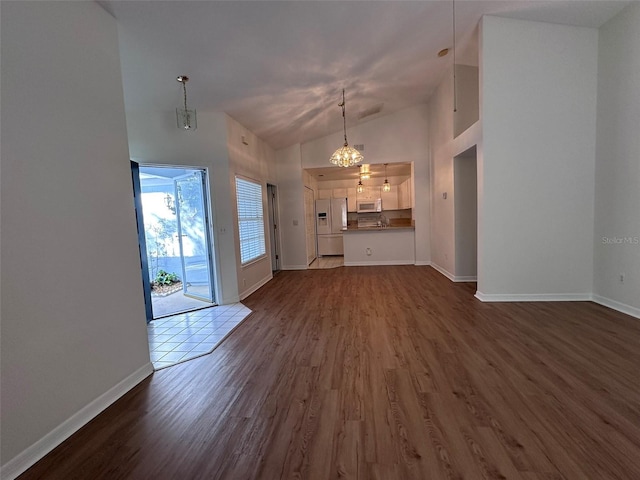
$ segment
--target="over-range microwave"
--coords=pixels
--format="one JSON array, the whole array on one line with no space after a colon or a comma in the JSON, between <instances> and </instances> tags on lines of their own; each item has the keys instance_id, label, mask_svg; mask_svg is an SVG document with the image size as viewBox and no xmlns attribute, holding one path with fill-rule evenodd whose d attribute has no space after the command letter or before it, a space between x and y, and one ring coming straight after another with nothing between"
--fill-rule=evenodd
<instances>
[{"instance_id":1,"label":"over-range microwave","mask_svg":"<svg viewBox=\"0 0 640 480\"><path fill-rule=\"evenodd\" d=\"M379 197L378 199L368 200L361 200L357 202L357 213L368 213L381 212L382 210L381 200Z\"/></svg>"}]
</instances>

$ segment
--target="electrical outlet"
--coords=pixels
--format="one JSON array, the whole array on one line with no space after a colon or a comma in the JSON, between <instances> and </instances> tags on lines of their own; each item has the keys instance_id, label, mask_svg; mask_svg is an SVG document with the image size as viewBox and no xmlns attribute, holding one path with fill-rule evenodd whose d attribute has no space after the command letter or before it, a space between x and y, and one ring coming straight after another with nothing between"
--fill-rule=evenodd
<instances>
[{"instance_id":1,"label":"electrical outlet","mask_svg":"<svg viewBox=\"0 0 640 480\"><path fill-rule=\"evenodd\" d=\"M372 255L372 251L371 248L366 248L366 254L367 256L371 256Z\"/></svg>"},{"instance_id":2,"label":"electrical outlet","mask_svg":"<svg viewBox=\"0 0 640 480\"><path fill-rule=\"evenodd\" d=\"M620 273L619 275L619 279L620 283L624 283L625 278L625 274L624 273Z\"/></svg>"},{"instance_id":3,"label":"electrical outlet","mask_svg":"<svg viewBox=\"0 0 640 480\"><path fill-rule=\"evenodd\" d=\"M246 286L246 279L241 280L243 281L243 286Z\"/></svg>"}]
</instances>

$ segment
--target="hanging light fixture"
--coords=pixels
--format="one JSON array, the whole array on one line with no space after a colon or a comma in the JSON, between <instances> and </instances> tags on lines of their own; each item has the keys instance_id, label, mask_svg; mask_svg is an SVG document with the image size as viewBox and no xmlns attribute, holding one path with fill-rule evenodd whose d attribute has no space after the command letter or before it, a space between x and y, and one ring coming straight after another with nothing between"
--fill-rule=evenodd
<instances>
[{"instance_id":1,"label":"hanging light fixture","mask_svg":"<svg viewBox=\"0 0 640 480\"><path fill-rule=\"evenodd\" d=\"M359 181L356 189L357 193L364 193L364 185L362 184L362 180L363 179L359 178Z\"/></svg>"},{"instance_id":2,"label":"hanging light fixture","mask_svg":"<svg viewBox=\"0 0 640 480\"><path fill-rule=\"evenodd\" d=\"M369 166L368 164L364 164L360 166L360 177L362 180L366 180L370 178L370 173Z\"/></svg>"},{"instance_id":3,"label":"hanging light fixture","mask_svg":"<svg viewBox=\"0 0 640 480\"><path fill-rule=\"evenodd\" d=\"M387 163L384 164L385 180L382 187L382 191L385 192L390 192L391 190L391 186L387 178Z\"/></svg>"},{"instance_id":4,"label":"hanging light fixture","mask_svg":"<svg viewBox=\"0 0 640 480\"><path fill-rule=\"evenodd\" d=\"M189 77L185 75L179 75L176 80L182 84L184 105L176 108L177 124L178 128L189 130L195 130L197 126L196 109L188 109L187 102L186 84L189 80Z\"/></svg>"},{"instance_id":5,"label":"hanging light fixture","mask_svg":"<svg viewBox=\"0 0 640 480\"><path fill-rule=\"evenodd\" d=\"M342 109L344 136L344 145L333 153L330 158L330 163L342 167L349 167L361 163L364 158L360 152L354 148L348 145L346 130L345 101L345 92L343 88L342 93L342 101L339 105Z\"/></svg>"}]
</instances>

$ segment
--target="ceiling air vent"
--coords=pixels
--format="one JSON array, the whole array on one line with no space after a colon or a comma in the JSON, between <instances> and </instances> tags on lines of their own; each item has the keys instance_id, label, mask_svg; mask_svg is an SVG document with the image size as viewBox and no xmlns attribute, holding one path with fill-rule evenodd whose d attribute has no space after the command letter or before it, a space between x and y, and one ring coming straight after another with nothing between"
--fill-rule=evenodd
<instances>
[{"instance_id":1,"label":"ceiling air vent","mask_svg":"<svg viewBox=\"0 0 640 480\"><path fill-rule=\"evenodd\" d=\"M364 144L354 144L353 147L360 152L363 152L364 150Z\"/></svg>"}]
</instances>

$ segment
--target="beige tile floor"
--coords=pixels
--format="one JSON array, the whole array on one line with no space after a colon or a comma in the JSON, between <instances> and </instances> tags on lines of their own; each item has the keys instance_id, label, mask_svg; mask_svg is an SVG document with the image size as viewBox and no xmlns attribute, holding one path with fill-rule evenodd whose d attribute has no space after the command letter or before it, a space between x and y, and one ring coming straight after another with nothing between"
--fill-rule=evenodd
<instances>
[{"instance_id":1,"label":"beige tile floor","mask_svg":"<svg viewBox=\"0 0 640 480\"><path fill-rule=\"evenodd\" d=\"M335 268L340 267L344 265L344 256L324 256L320 258L316 258L308 267L310 269L320 269Z\"/></svg>"},{"instance_id":2,"label":"beige tile floor","mask_svg":"<svg viewBox=\"0 0 640 480\"><path fill-rule=\"evenodd\" d=\"M148 326L148 336L151 360L155 370L171 366L210 353L237 326L250 314L251 310L240 303L218 306L153 320Z\"/></svg>"}]
</instances>

